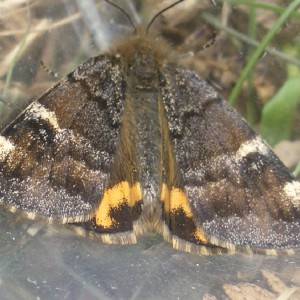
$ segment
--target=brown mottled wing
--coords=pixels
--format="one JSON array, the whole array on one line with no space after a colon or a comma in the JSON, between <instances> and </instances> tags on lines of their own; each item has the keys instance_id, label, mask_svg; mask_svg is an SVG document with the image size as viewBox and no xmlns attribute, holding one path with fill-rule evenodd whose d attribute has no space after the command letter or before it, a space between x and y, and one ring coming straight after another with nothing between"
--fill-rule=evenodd
<instances>
[{"instance_id":1,"label":"brown mottled wing","mask_svg":"<svg viewBox=\"0 0 300 300\"><path fill-rule=\"evenodd\" d=\"M26 212L29 218L33 218L37 215L59 220L63 223L88 220L92 217L100 201L109 176L116 147L118 134L120 129L124 98L124 82L120 69L120 63L116 58L105 55L90 59L34 102L11 124L0 134L0 201L8 206L11 210L20 209Z\"/></svg>"},{"instance_id":2,"label":"brown mottled wing","mask_svg":"<svg viewBox=\"0 0 300 300\"><path fill-rule=\"evenodd\" d=\"M234 245L243 247L248 246L252 248L284 248L300 246L300 184L290 174L286 168L265 143L245 122L208 84L192 71L179 68L168 72L162 82L163 87L162 92L175 154L181 179L173 184L185 191L191 209L193 213L195 225L198 231L204 233L211 244L227 247ZM182 239L191 242L195 242L183 231L178 233L173 228L180 226L173 221L170 230Z\"/></svg>"}]
</instances>

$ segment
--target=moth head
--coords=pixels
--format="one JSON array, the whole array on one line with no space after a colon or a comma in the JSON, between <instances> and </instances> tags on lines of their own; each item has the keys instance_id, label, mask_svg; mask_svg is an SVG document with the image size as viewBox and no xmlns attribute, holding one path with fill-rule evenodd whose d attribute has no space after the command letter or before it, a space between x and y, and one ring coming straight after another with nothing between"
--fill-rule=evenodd
<instances>
[{"instance_id":1,"label":"moth head","mask_svg":"<svg viewBox=\"0 0 300 300\"><path fill-rule=\"evenodd\" d=\"M156 89L158 84L158 73L168 56L168 61L169 59L171 51L165 43L158 42L151 34L149 30L158 17L166 11L185 0L177 0L154 15L146 28L137 28L133 22L129 14L122 8L109 0L105 0L105 1L121 11L131 24L134 30L134 36L130 39L125 39L117 48L117 55L123 58L123 69L126 75L127 81L129 88L141 90L142 89Z\"/></svg>"},{"instance_id":2,"label":"moth head","mask_svg":"<svg viewBox=\"0 0 300 300\"><path fill-rule=\"evenodd\" d=\"M131 84L133 88L140 89L149 89L157 87L157 82L158 64L156 60L155 55L153 52L153 48L149 47L150 46L143 43L139 45L134 45L137 46L133 48L125 63L125 70Z\"/></svg>"}]
</instances>

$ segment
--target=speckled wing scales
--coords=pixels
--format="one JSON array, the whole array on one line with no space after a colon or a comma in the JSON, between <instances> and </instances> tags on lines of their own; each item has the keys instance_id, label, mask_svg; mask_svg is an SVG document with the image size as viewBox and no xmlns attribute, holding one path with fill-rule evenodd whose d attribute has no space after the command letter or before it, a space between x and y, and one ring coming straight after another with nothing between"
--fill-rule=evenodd
<instances>
[{"instance_id":1,"label":"speckled wing scales","mask_svg":"<svg viewBox=\"0 0 300 300\"><path fill-rule=\"evenodd\" d=\"M90 59L65 78L34 102L11 124L0 135L0 201L9 207L12 212L20 208L29 218L33 219L37 216L47 217L51 223L55 221L66 223L90 220L94 215L108 182L121 124L121 120L124 98L124 81L120 71L119 61L115 58L106 55Z\"/></svg>"},{"instance_id":2,"label":"speckled wing scales","mask_svg":"<svg viewBox=\"0 0 300 300\"><path fill-rule=\"evenodd\" d=\"M193 71L178 68L165 74L162 92L169 125L170 134L173 144L180 180L169 183L169 188L184 194L172 198L174 203L181 199L179 206L171 203L166 211L174 218L183 212L185 217L193 215L190 228L196 227L187 234L179 229L177 221L168 221L170 230L173 234L173 244L176 248L186 250L192 248L197 252L203 252L201 246L198 251L196 245L203 245L210 244L234 250L235 248L252 249L264 249L272 255L272 249L300 247L300 183L293 178L285 167L266 144L226 102L220 98L212 88Z\"/></svg>"}]
</instances>

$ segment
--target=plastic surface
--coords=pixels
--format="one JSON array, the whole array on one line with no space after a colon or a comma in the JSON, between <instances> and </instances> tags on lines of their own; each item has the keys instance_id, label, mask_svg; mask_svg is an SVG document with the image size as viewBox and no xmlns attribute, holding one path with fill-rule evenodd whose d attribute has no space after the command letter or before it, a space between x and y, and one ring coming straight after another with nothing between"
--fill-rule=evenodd
<instances>
[{"instance_id":1,"label":"plastic surface","mask_svg":"<svg viewBox=\"0 0 300 300\"><path fill-rule=\"evenodd\" d=\"M1 251L0 299L113 299L202 299L206 292L220 299L226 299L222 285L243 282L254 283L263 288L268 288L266 280L262 277L261 270L268 270L276 275L289 285L300 286L300 255L274 257L259 255L247 255L241 254L216 256L199 256L174 250L170 245L154 234L140 238L138 245L123 246L107 245L78 236L63 226L54 226L20 219L17 223L17 215L9 213L2 213L0 221Z\"/></svg>"}]
</instances>

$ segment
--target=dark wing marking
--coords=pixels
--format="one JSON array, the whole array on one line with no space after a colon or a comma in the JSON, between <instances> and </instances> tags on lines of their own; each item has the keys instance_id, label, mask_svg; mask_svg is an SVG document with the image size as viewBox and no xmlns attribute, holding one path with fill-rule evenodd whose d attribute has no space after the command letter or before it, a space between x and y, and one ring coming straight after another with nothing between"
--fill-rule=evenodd
<instances>
[{"instance_id":1,"label":"dark wing marking","mask_svg":"<svg viewBox=\"0 0 300 300\"><path fill-rule=\"evenodd\" d=\"M176 72L172 71L166 74L162 91L172 140L181 177L181 182L176 185L185 190L194 218L197 227L212 244L227 247L237 246L269 249L295 247L300 246L300 183L294 180L286 168L270 149L234 110L229 107L208 84L192 71L178 68ZM188 236L179 238L192 242Z\"/></svg>"},{"instance_id":2,"label":"dark wing marking","mask_svg":"<svg viewBox=\"0 0 300 300\"><path fill-rule=\"evenodd\" d=\"M104 192L111 169L116 148L118 135L121 125L122 114L125 97L124 93L125 85L118 59L112 56L104 55L90 59L86 62L35 101L12 123L0 135L0 201L9 206L11 210L22 209L28 217L34 219L37 214L65 223L83 221L92 218Z\"/></svg>"}]
</instances>

